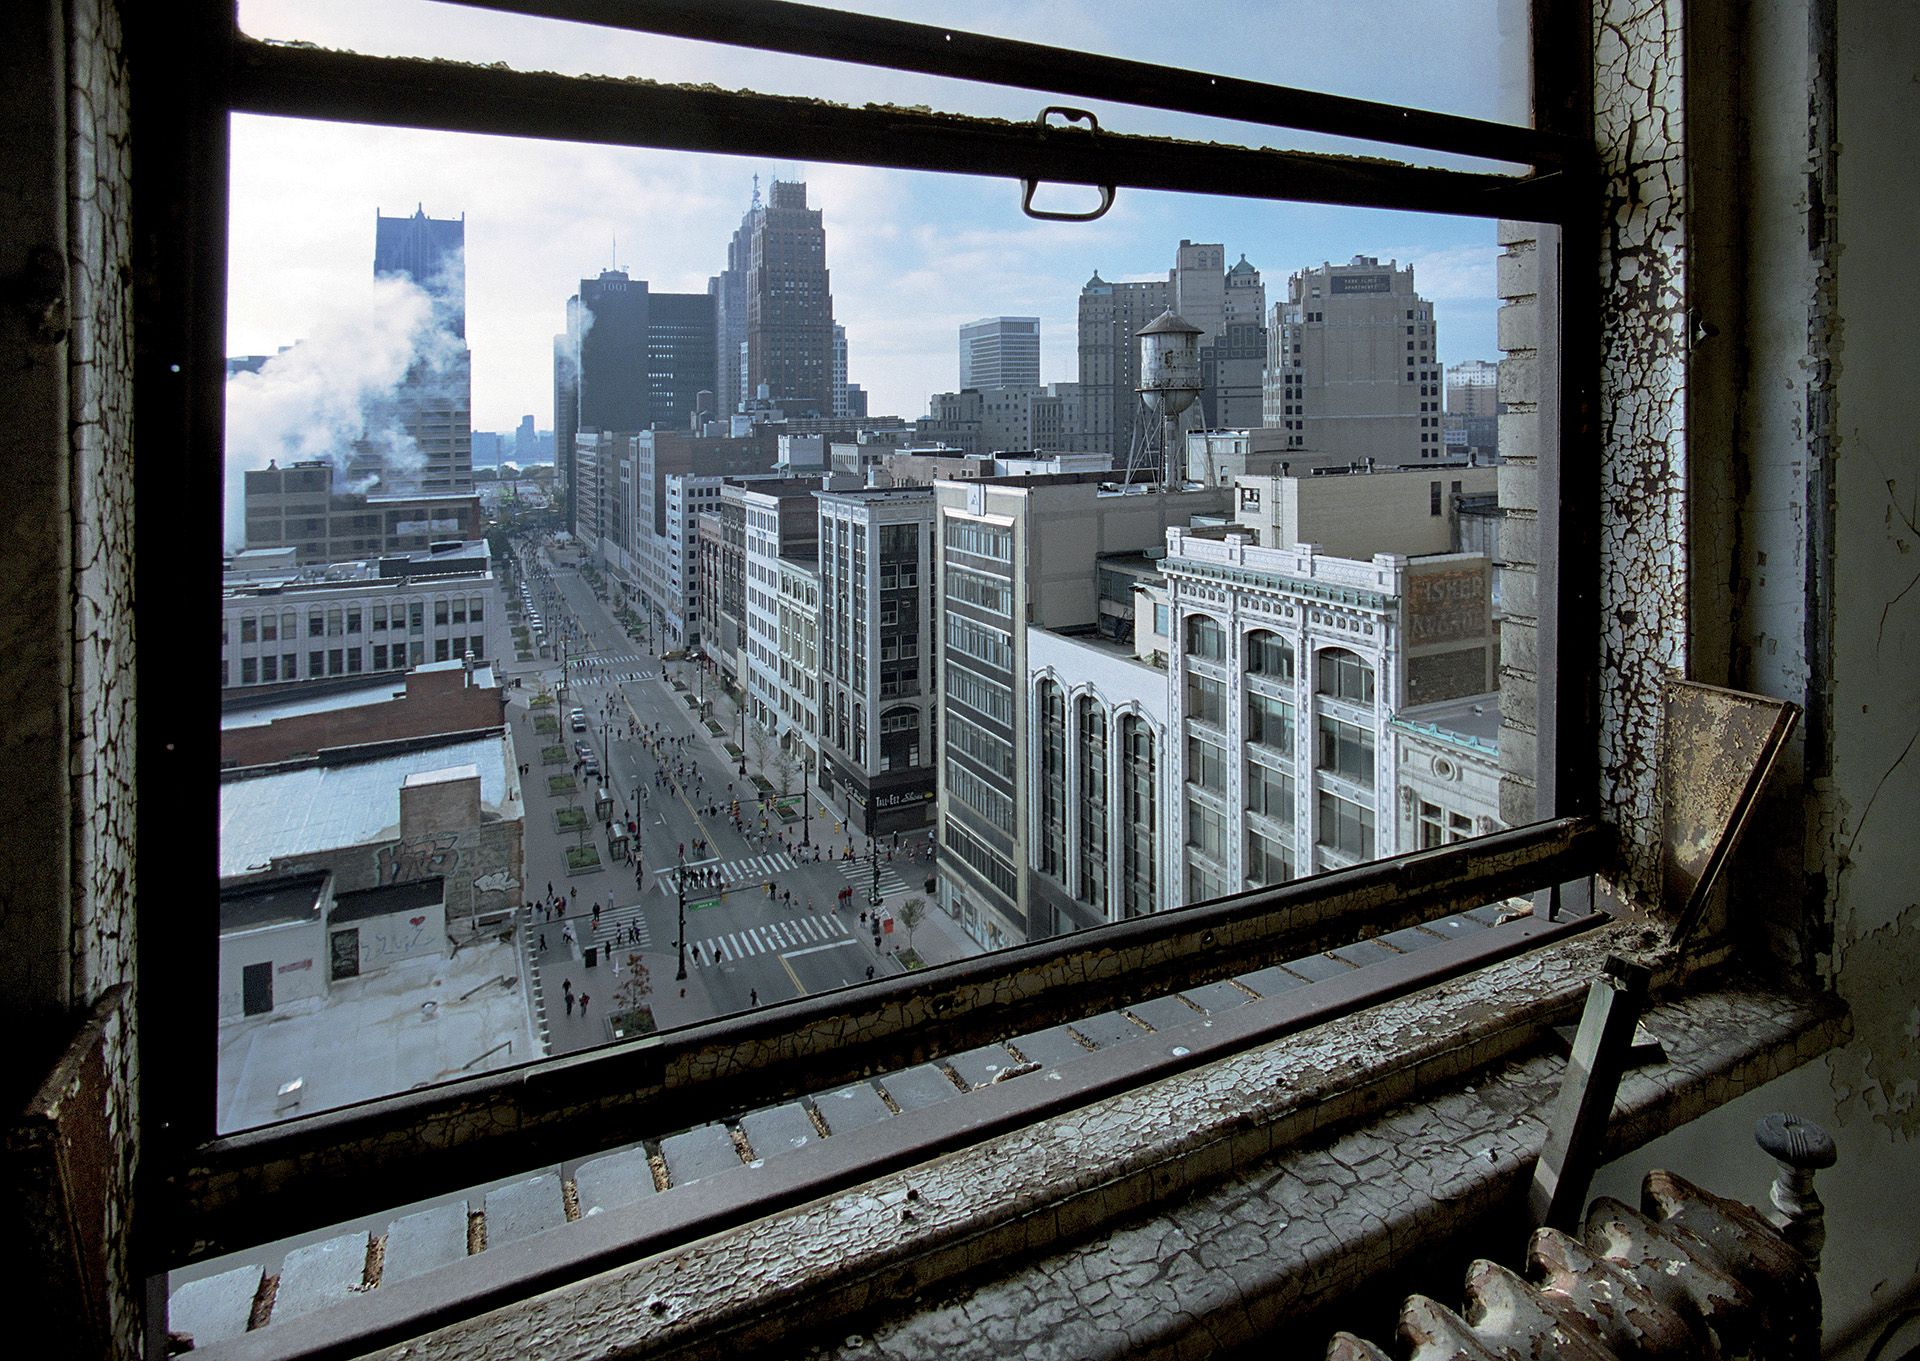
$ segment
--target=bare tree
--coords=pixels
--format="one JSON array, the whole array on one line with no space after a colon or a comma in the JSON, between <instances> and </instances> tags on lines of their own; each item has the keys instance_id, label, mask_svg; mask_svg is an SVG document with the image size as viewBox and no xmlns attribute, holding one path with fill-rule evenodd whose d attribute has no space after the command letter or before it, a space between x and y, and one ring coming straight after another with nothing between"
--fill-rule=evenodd
<instances>
[{"instance_id":1,"label":"bare tree","mask_svg":"<svg viewBox=\"0 0 1920 1361\"><path fill-rule=\"evenodd\" d=\"M925 919L926 905L924 899L917 897L910 897L903 902L898 911L898 917L906 932L908 947L912 949L914 929Z\"/></svg>"},{"instance_id":2,"label":"bare tree","mask_svg":"<svg viewBox=\"0 0 1920 1361\"><path fill-rule=\"evenodd\" d=\"M643 1006L651 991L650 972L642 956L637 953L629 953L626 957L627 976L615 992L615 1007L621 1012L636 1011Z\"/></svg>"},{"instance_id":3,"label":"bare tree","mask_svg":"<svg viewBox=\"0 0 1920 1361\"><path fill-rule=\"evenodd\" d=\"M763 775L771 764L773 755L776 749L776 738L761 725L750 722L747 729L747 743L754 761Z\"/></svg>"}]
</instances>

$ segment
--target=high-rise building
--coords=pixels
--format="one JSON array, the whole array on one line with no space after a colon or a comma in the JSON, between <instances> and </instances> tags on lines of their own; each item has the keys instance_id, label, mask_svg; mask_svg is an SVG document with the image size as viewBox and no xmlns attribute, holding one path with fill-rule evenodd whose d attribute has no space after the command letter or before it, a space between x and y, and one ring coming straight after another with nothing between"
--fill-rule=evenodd
<instances>
[{"instance_id":1,"label":"high-rise building","mask_svg":"<svg viewBox=\"0 0 1920 1361\"><path fill-rule=\"evenodd\" d=\"M1498 397L1498 365L1487 361L1469 360L1446 368L1445 441L1450 457L1464 457L1477 462L1498 462L1498 416L1503 408Z\"/></svg>"},{"instance_id":2,"label":"high-rise building","mask_svg":"<svg viewBox=\"0 0 1920 1361\"><path fill-rule=\"evenodd\" d=\"M774 180L764 206L748 215L745 292L746 397L766 397L791 415L833 415L833 317L822 210L808 207L805 183Z\"/></svg>"},{"instance_id":3,"label":"high-rise building","mask_svg":"<svg viewBox=\"0 0 1920 1361\"><path fill-rule=\"evenodd\" d=\"M820 787L845 801L849 827L874 835L923 826L935 796L933 717L937 709L933 686L936 621L933 562L934 491L928 487L819 492L819 653L821 669Z\"/></svg>"},{"instance_id":4,"label":"high-rise building","mask_svg":"<svg viewBox=\"0 0 1920 1361\"><path fill-rule=\"evenodd\" d=\"M941 853L938 862L940 906L978 942L991 948L1047 937L1088 923L1051 896L1037 892L1026 868L1037 830L1035 768L1023 748L1035 718L1027 685L1027 641L1032 629L1093 629L1101 618L1099 558L1163 547L1166 530L1227 509L1231 488L1121 493L1108 491L1109 473L1093 472L936 482L941 634L938 656L939 708L943 723L938 794ZM822 603L822 646L828 647L828 612ZM826 574L825 526L823 522L823 591Z\"/></svg>"},{"instance_id":5,"label":"high-rise building","mask_svg":"<svg viewBox=\"0 0 1920 1361\"><path fill-rule=\"evenodd\" d=\"M761 212L758 180L755 176L752 205L727 244L725 268L708 282L712 299L717 370L715 391L718 415L724 419L741 409L742 401L752 394L745 388L745 371L742 359L747 333L746 283L754 223Z\"/></svg>"},{"instance_id":6,"label":"high-rise building","mask_svg":"<svg viewBox=\"0 0 1920 1361\"><path fill-rule=\"evenodd\" d=\"M1138 389L1138 330L1169 309L1198 329L1202 387L1199 399L1179 421L1180 430L1253 427L1261 423L1261 377L1266 357L1265 292L1259 272L1243 256L1230 270L1224 266L1224 245L1181 240L1166 281L1108 283L1096 273L1082 291L1079 310L1079 350L1083 437L1072 443L1076 449L1113 453L1117 462L1124 462L1144 421Z\"/></svg>"},{"instance_id":7,"label":"high-rise building","mask_svg":"<svg viewBox=\"0 0 1920 1361\"><path fill-rule=\"evenodd\" d=\"M1290 276L1287 298L1273 307L1265 382L1264 423L1287 431L1287 447L1391 466L1443 459L1442 389L1432 305L1415 293L1413 266L1381 265L1375 257L1355 256L1348 264L1305 269Z\"/></svg>"},{"instance_id":8,"label":"high-rise building","mask_svg":"<svg viewBox=\"0 0 1920 1361\"><path fill-rule=\"evenodd\" d=\"M832 415L838 419L849 416L848 352L846 328L837 322L832 329Z\"/></svg>"},{"instance_id":9,"label":"high-rise building","mask_svg":"<svg viewBox=\"0 0 1920 1361\"><path fill-rule=\"evenodd\" d=\"M573 480L573 433L635 433L650 429L691 430L701 395L715 386L713 295L654 293L645 280L633 280L625 271L610 269L580 283L580 291L569 300L567 335L556 338L556 414L569 488ZM570 528L579 528L573 500L569 502Z\"/></svg>"},{"instance_id":10,"label":"high-rise building","mask_svg":"<svg viewBox=\"0 0 1920 1361\"><path fill-rule=\"evenodd\" d=\"M1096 272L1083 287L1078 308L1079 385L1081 390L1087 449L1111 454L1120 462L1129 454L1142 407L1136 390L1138 355L1135 333L1171 306L1171 284L1161 280L1109 283Z\"/></svg>"},{"instance_id":11,"label":"high-rise building","mask_svg":"<svg viewBox=\"0 0 1920 1361\"><path fill-rule=\"evenodd\" d=\"M369 411L369 437L360 442L349 465L352 474L377 476L386 492L471 492L471 356L465 345L464 219L432 219L421 206L411 217L389 218L376 213L375 277L404 277L425 292L431 306L433 336L391 397ZM400 431L403 440L375 431Z\"/></svg>"},{"instance_id":12,"label":"high-rise building","mask_svg":"<svg viewBox=\"0 0 1920 1361\"><path fill-rule=\"evenodd\" d=\"M1040 380L1039 318L1002 316L982 319L959 327L959 388L1038 387Z\"/></svg>"}]
</instances>

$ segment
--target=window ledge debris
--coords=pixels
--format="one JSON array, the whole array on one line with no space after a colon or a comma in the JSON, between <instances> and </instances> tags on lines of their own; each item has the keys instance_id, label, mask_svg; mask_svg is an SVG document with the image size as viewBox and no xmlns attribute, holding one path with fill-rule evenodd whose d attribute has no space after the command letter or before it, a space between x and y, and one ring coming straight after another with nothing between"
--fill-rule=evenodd
<instances>
[{"instance_id":1,"label":"window ledge debris","mask_svg":"<svg viewBox=\"0 0 1920 1361\"><path fill-rule=\"evenodd\" d=\"M607 1251L668 1196L466 1259L430 1277L367 1293L353 1310L325 1311L203 1349L207 1357L313 1356L363 1350L338 1331L349 1313L362 1341L425 1307L425 1330L382 1356L443 1358L781 1354L844 1357L1136 1356L1220 1350L1333 1308L1440 1245L1517 1218L1565 1063L1541 1038L1549 1025L1570 1018L1607 953L1632 949L1640 933L1619 924L1584 934L1357 1014L1031 1123L926 1163L477 1314L574 1234L582 1251ZM1686 994L1654 1005L1644 1022L1665 1048L1665 1061L1627 1074L1616 1108L1609 1148L1625 1152L1799 1065L1838 1042L1846 1023L1835 1006L1744 981L1694 982ZM726 1194L719 1183L687 1193Z\"/></svg>"}]
</instances>

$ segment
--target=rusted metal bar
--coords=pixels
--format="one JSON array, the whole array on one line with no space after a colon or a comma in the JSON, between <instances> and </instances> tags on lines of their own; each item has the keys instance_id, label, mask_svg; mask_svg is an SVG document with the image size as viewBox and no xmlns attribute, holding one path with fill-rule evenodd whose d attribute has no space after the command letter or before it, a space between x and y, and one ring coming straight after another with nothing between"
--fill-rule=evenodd
<instances>
[{"instance_id":1,"label":"rusted metal bar","mask_svg":"<svg viewBox=\"0 0 1920 1361\"><path fill-rule=\"evenodd\" d=\"M1535 1225L1568 1231L1575 1227L1599 1161L1619 1085L1651 980L1648 969L1632 961L1615 956L1608 958L1604 974L1592 983L1529 1195L1529 1210Z\"/></svg>"},{"instance_id":2,"label":"rusted metal bar","mask_svg":"<svg viewBox=\"0 0 1920 1361\"><path fill-rule=\"evenodd\" d=\"M696 152L869 165L898 169L1262 199L1331 203L1484 217L1558 221L1568 177L1558 174L1527 178L1443 170L1371 159L1221 145L884 106L849 107L818 100L598 77L573 77L443 61L363 55L237 39L233 45L232 107L239 112Z\"/></svg>"},{"instance_id":3,"label":"rusted metal bar","mask_svg":"<svg viewBox=\"0 0 1920 1361\"><path fill-rule=\"evenodd\" d=\"M642 1132L676 1129L1202 983L1353 940L1365 931L1398 929L1592 871L1606 850L1607 836L1598 823L1565 819L1359 867L774 1006L622 1046L479 1077L210 1142L172 1188L194 1214L162 1219L191 1226L192 1240L174 1245L178 1257L197 1257L495 1177L502 1167L527 1166L630 1140Z\"/></svg>"},{"instance_id":4,"label":"rusted metal bar","mask_svg":"<svg viewBox=\"0 0 1920 1361\"><path fill-rule=\"evenodd\" d=\"M776 0L452 0L467 6L1047 92L1532 165L1542 171L1561 167L1579 144L1529 128L935 26Z\"/></svg>"}]
</instances>

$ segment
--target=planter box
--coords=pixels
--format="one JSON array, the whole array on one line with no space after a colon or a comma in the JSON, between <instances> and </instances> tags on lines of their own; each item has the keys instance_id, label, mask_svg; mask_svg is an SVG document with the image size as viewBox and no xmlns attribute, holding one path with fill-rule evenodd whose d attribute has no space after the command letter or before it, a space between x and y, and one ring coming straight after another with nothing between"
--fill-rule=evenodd
<instances>
[{"instance_id":1,"label":"planter box","mask_svg":"<svg viewBox=\"0 0 1920 1361\"><path fill-rule=\"evenodd\" d=\"M569 763L571 759L568 749L563 745L549 745L542 748L541 757L542 763L546 765L564 765Z\"/></svg>"},{"instance_id":2,"label":"planter box","mask_svg":"<svg viewBox=\"0 0 1920 1361\"><path fill-rule=\"evenodd\" d=\"M585 847L575 846L566 848L566 862L569 873L578 873L600 868L601 859L597 848L590 845Z\"/></svg>"},{"instance_id":3,"label":"planter box","mask_svg":"<svg viewBox=\"0 0 1920 1361\"><path fill-rule=\"evenodd\" d=\"M548 790L550 794L555 795L569 794L575 792L578 786L572 775L557 775L548 777Z\"/></svg>"}]
</instances>

